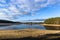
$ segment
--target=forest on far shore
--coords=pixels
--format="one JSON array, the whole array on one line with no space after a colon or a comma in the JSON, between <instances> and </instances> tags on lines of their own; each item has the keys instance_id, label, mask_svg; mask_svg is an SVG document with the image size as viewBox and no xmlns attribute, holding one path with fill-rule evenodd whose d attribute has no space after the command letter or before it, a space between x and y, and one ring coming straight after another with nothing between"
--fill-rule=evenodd
<instances>
[{"instance_id":1,"label":"forest on far shore","mask_svg":"<svg viewBox=\"0 0 60 40\"><path fill-rule=\"evenodd\" d=\"M47 24L60 24L60 17L56 17L54 18L50 18L45 20L44 23Z\"/></svg>"}]
</instances>

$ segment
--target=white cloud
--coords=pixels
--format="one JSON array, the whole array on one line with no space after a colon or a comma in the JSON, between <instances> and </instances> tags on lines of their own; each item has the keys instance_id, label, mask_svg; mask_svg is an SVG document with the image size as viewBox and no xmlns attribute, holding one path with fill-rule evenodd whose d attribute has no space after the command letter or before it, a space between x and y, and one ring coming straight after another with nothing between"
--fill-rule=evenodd
<instances>
[{"instance_id":1,"label":"white cloud","mask_svg":"<svg viewBox=\"0 0 60 40\"><path fill-rule=\"evenodd\" d=\"M15 15L17 19L18 17L17 16L25 15L29 13L34 13L34 12L46 7L54 5L56 5L60 4L60 0L9 0L11 1L7 3L6 0L0 0L0 15L3 15L1 16L0 17L1 19L3 17L4 18L12 20L16 18L14 18ZM4 16L5 16L6 17L4 17Z\"/></svg>"},{"instance_id":2,"label":"white cloud","mask_svg":"<svg viewBox=\"0 0 60 40\"><path fill-rule=\"evenodd\" d=\"M6 0L0 0L0 2L5 3L6 3Z\"/></svg>"}]
</instances>

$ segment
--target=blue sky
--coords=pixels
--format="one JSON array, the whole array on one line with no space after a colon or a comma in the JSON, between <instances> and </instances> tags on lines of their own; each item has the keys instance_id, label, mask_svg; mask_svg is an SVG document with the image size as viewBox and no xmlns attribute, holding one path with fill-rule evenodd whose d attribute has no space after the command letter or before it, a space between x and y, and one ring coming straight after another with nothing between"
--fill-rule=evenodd
<instances>
[{"instance_id":1,"label":"blue sky","mask_svg":"<svg viewBox=\"0 0 60 40\"><path fill-rule=\"evenodd\" d=\"M40 19L44 19L54 17L60 17L60 0L0 0L0 19L11 20L15 21L28 20Z\"/></svg>"}]
</instances>

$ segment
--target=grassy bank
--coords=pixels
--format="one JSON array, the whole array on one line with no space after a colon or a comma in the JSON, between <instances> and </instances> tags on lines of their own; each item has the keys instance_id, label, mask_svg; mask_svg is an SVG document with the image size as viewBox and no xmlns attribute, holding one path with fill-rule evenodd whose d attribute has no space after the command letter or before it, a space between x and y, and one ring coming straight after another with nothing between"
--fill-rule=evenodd
<instances>
[{"instance_id":1,"label":"grassy bank","mask_svg":"<svg viewBox=\"0 0 60 40\"><path fill-rule=\"evenodd\" d=\"M56 31L57 30L44 30L32 29L23 29L19 30L0 30L0 39L9 39L18 38L18 39L26 37L31 37L35 38L42 35L51 34L55 34L60 32L60 30ZM60 36L59 35L59 37L60 37Z\"/></svg>"}]
</instances>

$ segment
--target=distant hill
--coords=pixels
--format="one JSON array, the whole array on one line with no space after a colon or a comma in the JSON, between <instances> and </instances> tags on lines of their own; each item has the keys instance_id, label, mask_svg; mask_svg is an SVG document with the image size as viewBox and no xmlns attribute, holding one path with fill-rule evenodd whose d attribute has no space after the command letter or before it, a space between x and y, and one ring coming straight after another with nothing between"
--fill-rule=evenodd
<instances>
[{"instance_id":1,"label":"distant hill","mask_svg":"<svg viewBox=\"0 0 60 40\"><path fill-rule=\"evenodd\" d=\"M35 21L44 21L46 19L34 19L36 20L32 20Z\"/></svg>"},{"instance_id":2,"label":"distant hill","mask_svg":"<svg viewBox=\"0 0 60 40\"><path fill-rule=\"evenodd\" d=\"M9 20L0 20L0 23L16 23L18 22L14 22Z\"/></svg>"},{"instance_id":3,"label":"distant hill","mask_svg":"<svg viewBox=\"0 0 60 40\"><path fill-rule=\"evenodd\" d=\"M16 24L20 24L20 22L16 22L8 20L0 20L0 26L7 26Z\"/></svg>"},{"instance_id":4,"label":"distant hill","mask_svg":"<svg viewBox=\"0 0 60 40\"><path fill-rule=\"evenodd\" d=\"M33 20L27 20L30 21L44 21L46 19L35 19Z\"/></svg>"}]
</instances>

